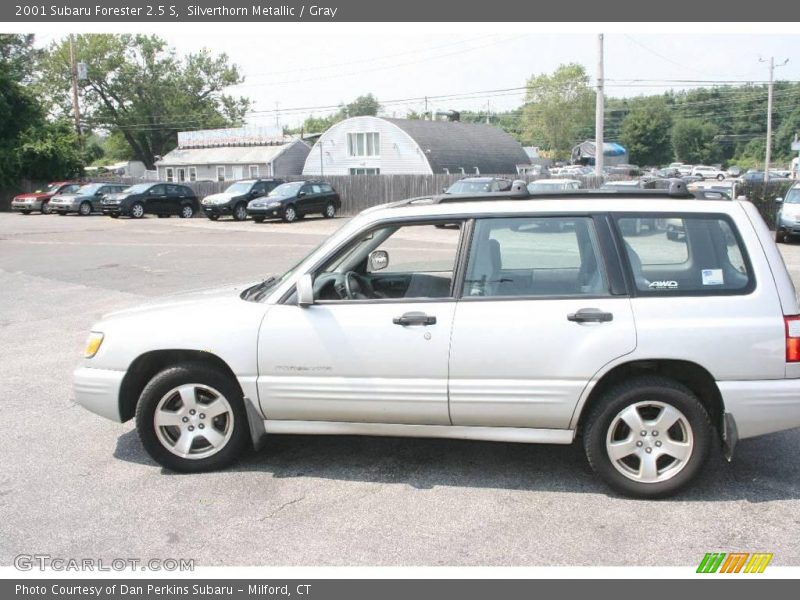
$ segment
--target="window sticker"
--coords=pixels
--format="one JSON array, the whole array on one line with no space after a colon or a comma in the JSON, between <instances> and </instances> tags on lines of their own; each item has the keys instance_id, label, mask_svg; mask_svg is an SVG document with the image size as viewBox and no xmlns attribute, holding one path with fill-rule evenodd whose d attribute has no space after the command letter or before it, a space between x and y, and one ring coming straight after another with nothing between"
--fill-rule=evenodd
<instances>
[{"instance_id":1,"label":"window sticker","mask_svg":"<svg viewBox=\"0 0 800 600\"><path fill-rule=\"evenodd\" d=\"M659 281L653 281L647 286L651 289L677 289L679 286L678 282L673 280L663 280Z\"/></svg>"},{"instance_id":2,"label":"window sticker","mask_svg":"<svg viewBox=\"0 0 800 600\"><path fill-rule=\"evenodd\" d=\"M724 280L723 273L722 269L703 269L702 272L702 283L704 286L717 285L724 285Z\"/></svg>"}]
</instances>

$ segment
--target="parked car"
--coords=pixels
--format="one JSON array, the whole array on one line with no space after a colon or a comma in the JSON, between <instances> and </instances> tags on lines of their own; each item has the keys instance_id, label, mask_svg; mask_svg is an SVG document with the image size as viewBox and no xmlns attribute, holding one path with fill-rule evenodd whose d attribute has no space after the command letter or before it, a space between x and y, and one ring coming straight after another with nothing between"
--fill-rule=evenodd
<instances>
[{"instance_id":1,"label":"parked car","mask_svg":"<svg viewBox=\"0 0 800 600\"><path fill-rule=\"evenodd\" d=\"M778 207L776 219L775 239L777 243L783 243L793 236L800 235L800 184L794 184L783 198L776 198L776 203Z\"/></svg>"},{"instance_id":2,"label":"parked car","mask_svg":"<svg viewBox=\"0 0 800 600\"><path fill-rule=\"evenodd\" d=\"M170 183L140 183L127 188L122 192L105 196L101 203L103 213L115 218L122 216L129 216L135 219L141 218L148 214L154 214L161 218L177 215L182 218L192 218L199 209L198 199L192 190L188 187L183 185Z\"/></svg>"},{"instance_id":3,"label":"parked car","mask_svg":"<svg viewBox=\"0 0 800 600\"><path fill-rule=\"evenodd\" d=\"M297 181L282 184L273 189L267 196L250 201L247 207L247 214L251 216L255 222L260 223L267 218L280 218L286 222L293 222L309 214L319 213L328 218L333 218L341 207L340 197L329 183L317 181Z\"/></svg>"},{"instance_id":4,"label":"parked car","mask_svg":"<svg viewBox=\"0 0 800 600\"><path fill-rule=\"evenodd\" d=\"M82 216L87 216L94 212L102 212L102 207L101 203L104 196L108 194L121 192L129 186L123 184L101 183L90 183L82 186L72 193L62 193L55 196L50 200L50 210L61 215L72 213L77 213Z\"/></svg>"},{"instance_id":5,"label":"parked car","mask_svg":"<svg viewBox=\"0 0 800 600\"><path fill-rule=\"evenodd\" d=\"M73 193L80 187L79 183L67 181L49 183L45 190L36 190L35 192L22 194L15 196L12 201L11 206L12 211L17 211L27 215L34 211L39 211L43 214L50 214L50 209L49 202L53 196L62 193Z\"/></svg>"},{"instance_id":6,"label":"parked car","mask_svg":"<svg viewBox=\"0 0 800 600\"><path fill-rule=\"evenodd\" d=\"M769 231L753 204L740 201L687 201L687 194L641 190L642 197L601 203L578 192L566 199L511 195L509 203L442 196L425 203L396 203L363 211L288 272L259 283L174 297L136 309L112 313L92 327L83 360L74 373L74 398L87 409L120 423L134 418L144 449L161 465L175 471L196 472L227 467L249 446L261 447L266 436L284 434L411 436L558 444L580 443L594 471L614 490L646 499L675 494L699 474L713 444L731 458L738 441L800 426L800 307L790 276ZM685 239L671 242L664 232L641 239L625 234L625 221L634 218L681 219ZM568 225L558 237L547 233L551 219ZM460 225L457 230L433 227L442 222Z\"/></svg>"},{"instance_id":7,"label":"parked car","mask_svg":"<svg viewBox=\"0 0 800 600\"><path fill-rule=\"evenodd\" d=\"M445 194L465 194L488 193L510 190L512 184L512 180L489 177L469 177L457 181L444 191Z\"/></svg>"},{"instance_id":8,"label":"parked car","mask_svg":"<svg viewBox=\"0 0 800 600\"><path fill-rule=\"evenodd\" d=\"M739 178L740 183L746 183L750 184L757 183L764 183L764 171L749 171ZM788 179L786 178L770 172L768 176L768 181L788 181Z\"/></svg>"},{"instance_id":9,"label":"parked car","mask_svg":"<svg viewBox=\"0 0 800 600\"><path fill-rule=\"evenodd\" d=\"M732 178L736 178L741 176L742 175L742 171L741 167L735 166L729 166L726 172L727 177Z\"/></svg>"},{"instance_id":10,"label":"parked car","mask_svg":"<svg viewBox=\"0 0 800 600\"><path fill-rule=\"evenodd\" d=\"M698 176L704 179L714 179L723 180L726 176L726 172L720 168L702 165L697 165L692 168L691 175Z\"/></svg>"},{"instance_id":11,"label":"parked car","mask_svg":"<svg viewBox=\"0 0 800 600\"><path fill-rule=\"evenodd\" d=\"M209 219L216 220L221 216L230 215L237 221L244 221L247 217L247 205L250 200L264 196L284 182L280 179L254 179L238 181L232 184L223 192L207 196L201 201L202 210Z\"/></svg>"},{"instance_id":12,"label":"parked car","mask_svg":"<svg viewBox=\"0 0 800 600\"><path fill-rule=\"evenodd\" d=\"M580 180L555 178L543 179L533 181L528 184L527 188L530 194L545 193L565 191L571 191L580 189L581 185Z\"/></svg>"}]
</instances>

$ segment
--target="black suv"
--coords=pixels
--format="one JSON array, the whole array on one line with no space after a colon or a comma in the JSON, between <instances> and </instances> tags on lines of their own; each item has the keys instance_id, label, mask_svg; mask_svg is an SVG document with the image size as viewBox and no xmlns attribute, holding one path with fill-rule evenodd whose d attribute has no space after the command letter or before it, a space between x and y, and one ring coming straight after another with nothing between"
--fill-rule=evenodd
<instances>
[{"instance_id":1,"label":"black suv","mask_svg":"<svg viewBox=\"0 0 800 600\"><path fill-rule=\"evenodd\" d=\"M202 201L202 210L209 219L215 220L224 215L232 215L234 220L241 221L247 219L247 205L250 200L264 196L285 181L278 179L254 179L238 181L232 184L223 192L207 196Z\"/></svg>"},{"instance_id":2,"label":"black suv","mask_svg":"<svg viewBox=\"0 0 800 600\"><path fill-rule=\"evenodd\" d=\"M192 190L186 186L168 183L140 183L132 186L119 193L106 195L102 201L102 212L114 218L121 216L129 216L136 219L141 218L146 214L156 214L159 218L177 215L182 218L189 218L195 215L199 209L198 199Z\"/></svg>"},{"instance_id":3,"label":"black suv","mask_svg":"<svg viewBox=\"0 0 800 600\"><path fill-rule=\"evenodd\" d=\"M338 193L328 183L317 181L299 181L282 184L276 187L267 196L253 200L247 205L247 213L257 222L262 222L267 218L281 218L286 222L293 222L302 218L307 214L318 213L327 218L333 218L341 207L341 201Z\"/></svg>"}]
</instances>

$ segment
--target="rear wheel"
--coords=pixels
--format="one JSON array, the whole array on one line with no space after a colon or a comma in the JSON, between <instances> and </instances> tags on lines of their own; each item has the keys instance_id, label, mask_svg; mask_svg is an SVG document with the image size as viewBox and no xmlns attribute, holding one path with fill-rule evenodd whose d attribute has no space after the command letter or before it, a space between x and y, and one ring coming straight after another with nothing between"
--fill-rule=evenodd
<instances>
[{"instance_id":1,"label":"rear wheel","mask_svg":"<svg viewBox=\"0 0 800 600\"><path fill-rule=\"evenodd\" d=\"M235 381L219 370L203 365L185 363L162 371L149 382L141 394L136 410L137 431L145 449L156 462L169 469L182 472L199 472L224 468L237 459L247 445L249 429L241 391Z\"/></svg>"},{"instance_id":2,"label":"rear wheel","mask_svg":"<svg viewBox=\"0 0 800 600\"><path fill-rule=\"evenodd\" d=\"M698 473L709 454L713 432L708 413L693 393L686 387L670 379L656 376L646 376L637 378L614 387L604 394L588 417L584 440L584 449L592 467L610 487L623 494L643 498L657 498L675 494L690 482Z\"/></svg>"},{"instance_id":3,"label":"rear wheel","mask_svg":"<svg viewBox=\"0 0 800 600\"><path fill-rule=\"evenodd\" d=\"M79 216L86 216L90 215L92 211L92 207L90 202L82 202L79 207L78 212Z\"/></svg>"},{"instance_id":4,"label":"rear wheel","mask_svg":"<svg viewBox=\"0 0 800 600\"><path fill-rule=\"evenodd\" d=\"M336 214L336 208L335 206L332 202L328 202L324 210L323 215L326 218L334 218Z\"/></svg>"},{"instance_id":5,"label":"rear wheel","mask_svg":"<svg viewBox=\"0 0 800 600\"><path fill-rule=\"evenodd\" d=\"M192 218L194 215L194 209L191 205L187 204L181 207L179 214L180 218Z\"/></svg>"},{"instance_id":6,"label":"rear wheel","mask_svg":"<svg viewBox=\"0 0 800 600\"><path fill-rule=\"evenodd\" d=\"M141 219L145 213L143 204L139 202L135 202L131 207L130 212L130 216L135 219Z\"/></svg>"},{"instance_id":7,"label":"rear wheel","mask_svg":"<svg viewBox=\"0 0 800 600\"><path fill-rule=\"evenodd\" d=\"M247 212L246 205L242 202L236 205L233 210L233 216L234 220L238 221L242 221L246 220L247 216Z\"/></svg>"}]
</instances>

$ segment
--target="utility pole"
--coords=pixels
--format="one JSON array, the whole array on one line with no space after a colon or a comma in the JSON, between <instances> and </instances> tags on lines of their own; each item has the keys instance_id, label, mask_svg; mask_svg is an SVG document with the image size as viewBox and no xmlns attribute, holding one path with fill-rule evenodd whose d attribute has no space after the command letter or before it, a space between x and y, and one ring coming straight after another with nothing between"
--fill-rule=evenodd
<instances>
[{"instance_id":1,"label":"utility pole","mask_svg":"<svg viewBox=\"0 0 800 600\"><path fill-rule=\"evenodd\" d=\"M423 120L427 119L428 107L428 98L426 95L424 98L424 107Z\"/></svg>"},{"instance_id":2,"label":"utility pole","mask_svg":"<svg viewBox=\"0 0 800 600\"><path fill-rule=\"evenodd\" d=\"M490 124L490 113L491 109L490 105L490 101L491 100L487 101L487 109L486 120L486 124Z\"/></svg>"},{"instance_id":3,"label":"utility pole","mask_svg":"<svg viewBox=\"0 0 800 600\"><path fill-rule=\"evenodd\" d=\"M77 85L78 81L78 74L74 41L74 34L69 34L69 44L70 66L72 89L72 98L75 126L79 142L82 148L82 134L80 118L80 111L78 95L78 89Z\"/></svg>"},{"instance_id":4,"label":"utility pole","mask_svg":"<svg viewBox=\"0 0 800 600\"><path fill-rule=\"evenodd\" d=\"M275 103L276 108L275 112L276 124L276 130L277 128L280 132L280 127L279 106L279 102Z\"/></svg>"},{"instance_id":5,"label":"utility pole","mask_svg":"<svg viewBox=\"0 0 800 600\"><path fill-rule=\"evenodd\" d=\"M769 171L771 159L772 131L773 90L774 71L775 67L782 67L788 63L788 58L781 64L775 66L774 57L770 57L769 61L760 58L758 62L769 62L768 98L767 117L767 125L766 148L764 174L764 184L768 183L769 179Z\"/></svg>"},{"instance_id":6,"label":"utility pole","mask_svg":"<svg viewBox=\"0 0 800 600\"><path fill-rule=\"evenodd\" d=\"M595 125L596 129L595 138L595 175L602 178L604 163L604 59L603 55L604 51L604 38L603 34L598 34L598 62L597 79L596 102L596 114Z\"/></svg>"}]
</instances>

